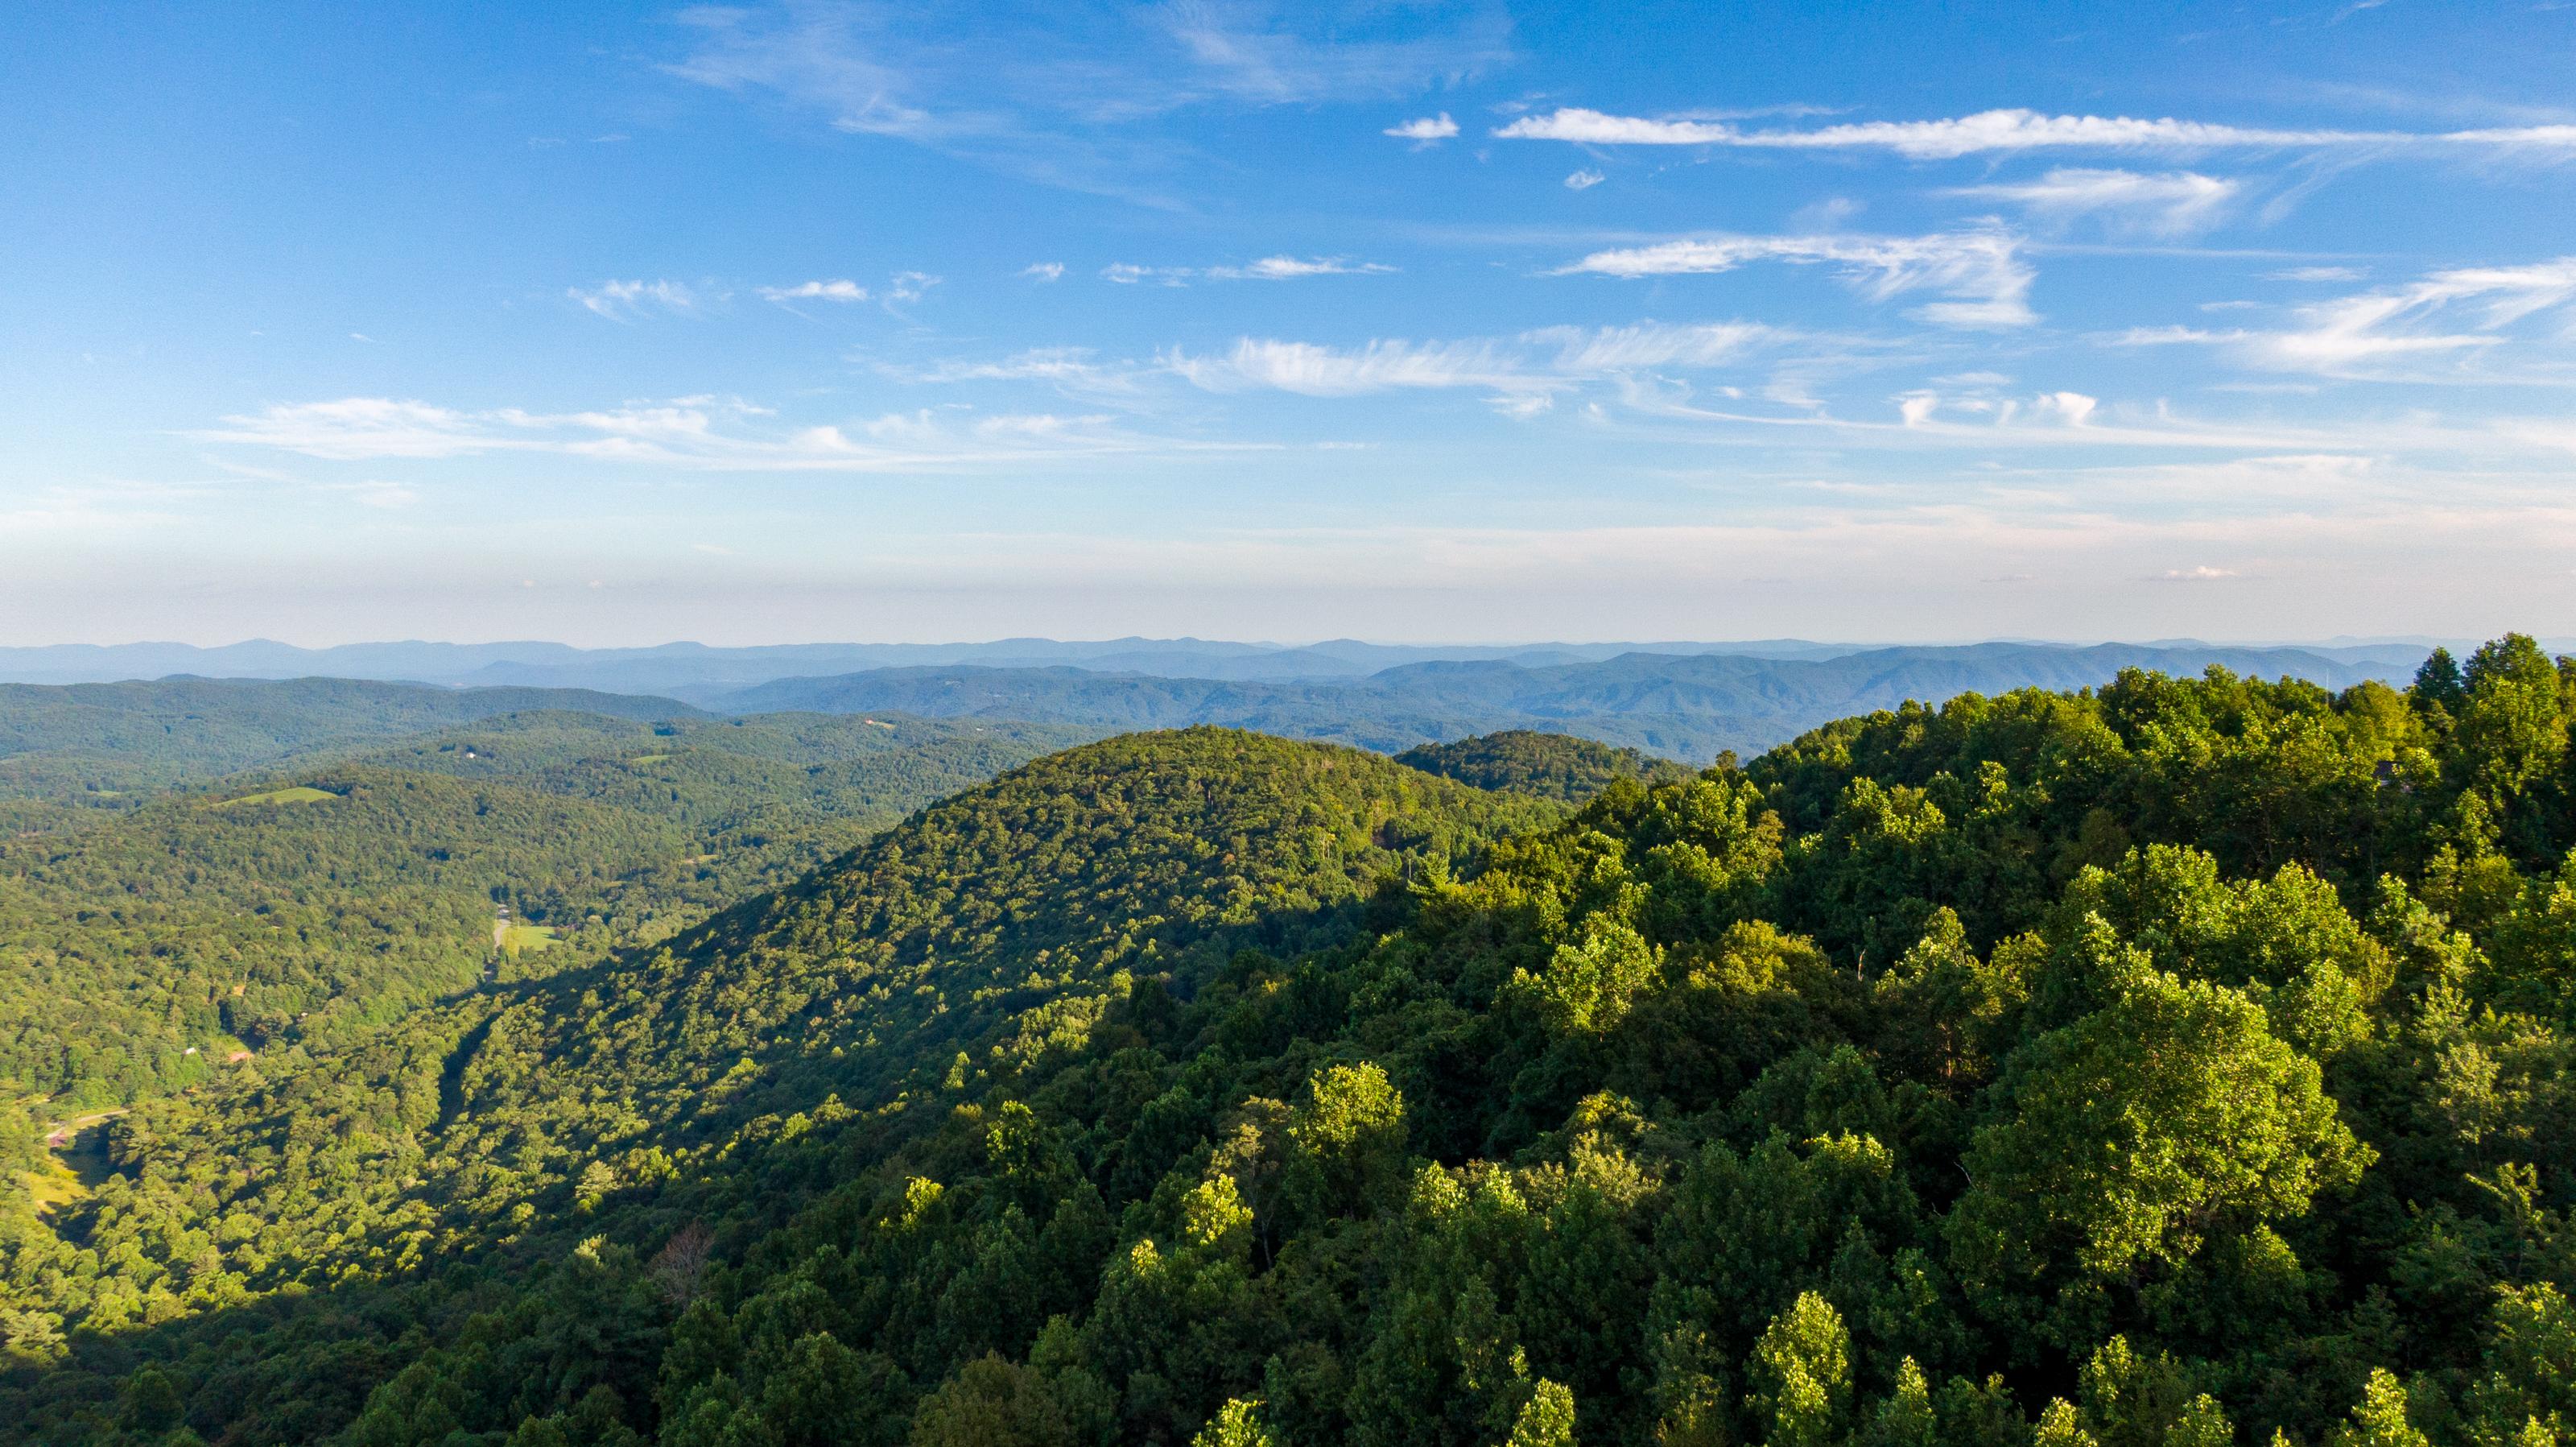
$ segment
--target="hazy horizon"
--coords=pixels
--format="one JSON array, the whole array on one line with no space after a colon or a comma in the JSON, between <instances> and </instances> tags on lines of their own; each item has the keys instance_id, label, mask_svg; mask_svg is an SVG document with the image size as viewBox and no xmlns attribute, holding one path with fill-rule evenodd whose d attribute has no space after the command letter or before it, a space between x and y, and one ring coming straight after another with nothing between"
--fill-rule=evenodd
<instances>
[{"instance_id":1,"label":"hazy horizon","mask_svg":"<svg viewBox=\"0 0 2576 1447\"><path fill-rule=\"evenodd\" d=\"M2455 648L2484 641L2478 634L2343 635L2302 637L2185 635L2052 637L2028 634L1903 637L1841 637L1789 634L1755 637L1538 637L1431 638L1325 635L1308 638L1259 638L1190 633L1091 635L1023 633L977 636L759 638L725 641L671 636L636 642L588 642L556 637L521 636L470 638L355 636L319 642L264 635L230 636L208 641L176 637L73 638L23 642L0 640L0 652L83 648L104 650L163 647L209 651L268 645L309 652L404 646L469 648L560 647L589 653L689 648L723 651L774 648L885 648L986 647L1015 643L1085 646L1130 643L1166 645L1191 643L1289 651L1342 643L1384 648L1497 649L1684 646L1709 649L1789 644L1829 648L1944 648L1999 644L2060 647L2195 645L2237 648L2416 646ZM2545 646L2576 646L2576 640L2535 634Z\"/></svg>"}]
</instances>

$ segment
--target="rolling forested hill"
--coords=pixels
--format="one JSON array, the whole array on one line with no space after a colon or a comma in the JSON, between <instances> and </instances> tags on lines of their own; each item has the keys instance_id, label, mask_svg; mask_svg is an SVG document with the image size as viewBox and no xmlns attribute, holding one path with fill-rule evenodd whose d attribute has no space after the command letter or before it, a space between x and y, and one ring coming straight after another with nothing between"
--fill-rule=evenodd
<instances>
[{"instance_id":1,"label":"rolling forested hill","mask_svg":"<svg viewBox=\"0 0 2576 1447\"><path fill-rule=\"evenodd\" d=\"M2576 1419L2576 1079L2576 667L2509 638L2400 690L2130 673L2090 696L2032 690L1848 719L1750 762L1668 782L1614 781L1574 816L1348 751L1206 730L1118 739L1042 759L661 945L412 1014L344 1049L298 1053L114 1122L111 1178L87 1201L11 1219L0 1255L10 1357L0 1416L13 1440L424 1443L1414 1443L2545 1444Z\"/></svg>"},{"instance_id":2,"label":"rolling forested hill","mask_svg":"<svg viewBox=\"0 0 2576 1447\"><path fill-rule=\"evenodd\" d=\"M272 734L303 741L313 763L228 777L218 785L98 816L92 827L0 843L0 1097L47 1096L59 1114L210 1080L233 1053L351 1038L409 1008L476 984L489 964L504 979L664 937L752 891L782 883L924 804L1082 735L1066 728L786 716L758 720L646 722L571 712L514 713L348 757L348 727L287 712ZM496 950L496 909L509 918Z\"/></svg>"},{"instance_id":3,"label":"rolling forested hill","mask_svg":"<svg viewBox=\"0 0 2576 1447\"><path fill-rule=\"evenodd\" d=\"M1397 755L1397 762L1479 788L1520 793L1571 803L1585 802L1617 780L1628 779L1652 784L1675 782L1689 777L1692 771L1677 762L1564 734L1519 730L1420 746Z\"/></svg>"},{"instance_id":4,"label":"rolling forested hill","mask_svg":"<svg viewBox=\"0 0 2576 1447\"><path fill-rule=\"evenodd\" d=\"M0 683L0 827L52 827L81 822L78 810L131 808L156 791L195 781L522 711L556 710L635 720L698 718L697 710L671 700L562 689L499 688L466 690L324 678L272 682L169 678L157 681L78 684L58 687Z\"/></svg>"}]
</instances>

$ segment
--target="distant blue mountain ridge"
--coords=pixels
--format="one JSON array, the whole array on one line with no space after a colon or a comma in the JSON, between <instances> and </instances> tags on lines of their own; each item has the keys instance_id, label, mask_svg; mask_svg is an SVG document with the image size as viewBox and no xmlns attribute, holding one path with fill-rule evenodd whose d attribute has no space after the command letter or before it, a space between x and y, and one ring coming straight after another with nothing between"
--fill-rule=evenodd
<instances>
[{"instance_id":1,"label":"distant blue mountain ridge","mask_svg":"<svg viewBox=\"0 0 2576 1447\"><path fill-rule=\"evenodd\" d=\"M581 689L608 695L651 695L720 713L807 711L1008 719L1118 730L1217 724L1392 750L1508 728L1555 729L1701 764L1723 748L1750 754L1843 715L1978 692L2099 686L2131 667L2188 675L2215 665L2243 675L2301 678L2335 690L2369 679L2400 683L2412 675L2436 640L2350 640L2299 646L2212 645L2189 640L2088 645L2011 641L1949 646L1876 646L1781 639L1731 643L1563 643L1446 647L1338 641L1296 646L1183 638L1064 641L1030 638L954 644L802 644L736 648L677 643L648 648L584 649L556 643L372 643L311 650L263 640L210 648L171 644L0 648L0 682L47 684L185 676L214 679L334 678L410 682L450 689Z\"/></svg>"},{"instance_id":2,"label":"distant blue mountain ridge","mask_svg":"<svg viewBox=\"0 0 2576 1447\"><path fill-rule=\"evenodd\" d=\"M1493 658L1432 660L1396 665L1357 678L1287 679L1180 677L1067 665L886 667L830 676L780 679L732 692L681 687L671 693L720 713L798 710L982 717L1134 729L1216 724L1387 750L1509 728L1553 729L1700 764L1726 748L1750 755L1831 720L1916 700L1937 704L1969 691L1990 694L2026 687L2069 689L2099 686L2129 667L2192 675L2214 665L2239 674L2301 678L2335 690L2370 679L2398 683L2410 678L2429 650L2414 645L2361 645L2322 649L1990 643L1963 646L1825 650L1806 656L1630 651L1599 659Z\"/></svg>"}]
</instances>

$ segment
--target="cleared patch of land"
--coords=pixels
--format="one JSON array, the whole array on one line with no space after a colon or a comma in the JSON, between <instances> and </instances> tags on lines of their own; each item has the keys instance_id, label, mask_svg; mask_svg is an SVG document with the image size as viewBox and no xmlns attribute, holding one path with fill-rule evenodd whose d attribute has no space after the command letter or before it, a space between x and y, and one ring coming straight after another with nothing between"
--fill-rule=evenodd
<instances>
[{"instance_id":1,"label":"cleared patch of land","mask_svg":"<svg viewBox=\"0 0 2576 1447\"><path fill-rule=\"evenodd\" d=\"M505 951L516 952L548 948L557 943L554 927L512 922L500 931L500 945Z\"/></svg>"},{"instance_id":2,"label":"cleared patch of land","mask_svg":"<svg viewBox=\"0 0 2576 1447\"><path fill-rule=\"evenodd\" d=\"M107 1122L126 1112L121 1107L48 1124L43 1140L46 1150L39 1168L22 1174L39 1214L45 1217L88 1196L112 1174L106 1139Z\"/></svg>"},{"instance_id":3,"label":"cleared patch of land","mask_svg":"<svg viewBox=\"0 0 2576 1447\"><path fill-rule=\"evenodd\" d=\"M49 1219L55 1212L86 1197L90 1191L73 1169L58 1158L49 1156L42 1168L22 1174L39 1217Z\"/></svg>"},{"instance_id":4,"label":"cleared patch of land","mask_svg":"<svg viewBox=\"0 0 2576 1447\"><path fill-rule=\"evenodd\" d=\"M286 788L239 796L234 798L209 802L204 808L218 809L257 804L289 804L317 802L341 797L329 791L309 786L293 786Z\"/></svg>"}]
</instances>

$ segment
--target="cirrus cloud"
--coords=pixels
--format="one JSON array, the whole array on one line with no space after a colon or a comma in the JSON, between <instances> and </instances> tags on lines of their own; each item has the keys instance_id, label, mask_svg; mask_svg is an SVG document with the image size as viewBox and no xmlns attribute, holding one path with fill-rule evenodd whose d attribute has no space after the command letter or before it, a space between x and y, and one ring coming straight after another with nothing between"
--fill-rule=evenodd
<instances>
[{"instance_id":1,"label":"cirrus cloud","mask_svg":"<svg viewBox=\"0 0 2576 1447\"><path fill-rule=\"evenodd\" d=\"M1926 289L1947 298L1915 308L1914 316L1937 326L1966 329L1997 329L2025 326L2037 320L2026 301L2035 274L2019 253L2020 239L1999 228L1985 227L1912 237L1835 234L1796 236L1713 236L1595 252L1557 270L1557 274L1588 273L1626 278L1726 272L1756 261L1831 265L1863 296L1875 302Z\"/></svg>"},{"instance_id":2,"label":"cirrus cloud","mask_svg":"<svg viewBox=\"0 0 2576 1447\"><path fill-rule=\"evenodd\" d=\"M1284 254L1267 257L1242 265L1188 266L1149 266L1118 262L1102 268L1102 278L1121 285L1156 284L1164 286L1185 286L1193 279L1286 281L1328 276L1393 274L1396 267L1376 262L1357 262L1341 257L1319 257L1301 258Z\"/></svg>"},{"instance_id":3,"label":"cirrus cloud","mask_svg":"<svg viewBox=\"0 0 2576 1447\"><path fill-rule=\"evenodd\" d=\"M2013 202L2040 220L2062 225L2080 217L2102 216L2113 230L2171 237L2200 233L2216 225L2243 188L2239 181L2186 171L2150 174L2113 169L2057 168L2035 181L1954 188L1950 195Z\"/></svg>"},{"instance_id":4,"label":"cirrus cloud","mask_svg":"<svg viewBox=\"0 0 2576 1447\"><path fill-rule=\"evenodd\" d=\"M2393 364L2475 356L2511 342L2513 327L2538 314L2567 310L2576 299L2576 255L2531 264L2454 268L2434 272L2409 285L2376 289L2291 309L2297 325L2282 328L2215 331L2178 327L2134 329L2117 339L2133 345L2206 344L2228 348L2252 366L2346 378L2383 376Z\"/></svg>"},{"instance_id":5,"label":"cirrus cloud","mask_svg":"<svg viewBox=\"0 0 2576 1447\"><path fill-rule=\"evenodd\" d=\"M867 301L870 295L867 289L847 279L812 280L787 287L761 287L758 294L764 299L776 303L800 300L826 301L836 303L855 303Z\"/></svg>"},{"instance_id":6,"label":"cirrus cloud","mask_svg":"<svg viewBox=\"0 0 2576 1447\"><path fill-rule=\"evenodd\" d=\"M618 321L632 321L653 312L684 313L696 311L702 302L697 292L685 284L668 280L611 280L590 288L567 287L567 297L595 315Z\"/></svg>"},{"instance_id":7,"label":"cirrus cloud","mask_svg":"<svg viewBox=\"0 0 2576 1447\"><path fill-rule=\"evenodd\" d=\"M270 406L254 413L224 417L220 426L189 434L201 441L268 448L331 461L428 460L506 454L548 454L693 471L888 473L1117 454L1220 450L1227 446L1124 433L1106 416L1003 413L953 419L924 410L821 425L781 426L768 409L737 399L695 397L548 414L513 407L470 411L409 400L356 397Z\"/></svg>"},{"instance_id":8,"label":"cirrus cloud","mask_svg":"<svg viewBox=\"0 0 2576 1447\"><path fill-rule=\"evenodd\" d=\"M2254 127L2166 118L2047 114L2023 108L1999 108L1958 117L1911 121L1856 122L1803 129L1747 130L1721 120L1624 116L1570 106L1516 120L1493 131L1497 138L1553 140L1592 145L1700 145L1779 150L1881 150L1919 161L2048 150L2199 152L2226 149L2282 149L2339 146L2439 146L2564 155L2576 154L2576 125L2555 124L2428 133L2311 128Z\"/></svg>"}]
</instances>

